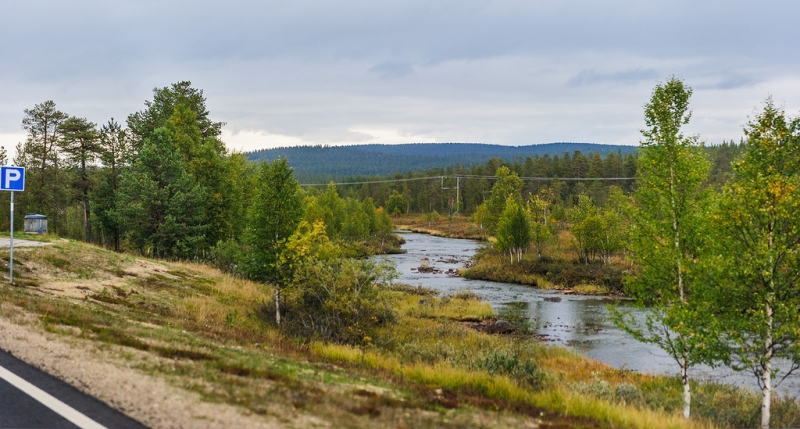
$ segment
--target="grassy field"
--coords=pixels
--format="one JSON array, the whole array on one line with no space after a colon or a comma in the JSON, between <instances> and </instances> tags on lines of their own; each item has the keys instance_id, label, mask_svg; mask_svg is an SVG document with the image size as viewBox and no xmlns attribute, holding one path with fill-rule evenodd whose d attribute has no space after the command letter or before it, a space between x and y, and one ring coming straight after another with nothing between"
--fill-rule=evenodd
<instances>
[{"instance_id":1,"label":"grassy field","mask_svg":"<svg viewBox=\"0 0 800 429\"><path fill-rule=\"evenodd\" d=\"M156 261L113 252L81 243L60 241L45 247L18 249L15 253L18 285L0 285L1 317L29 324L54 338L123 357L121 364L160 378L179 388L199 393L204 401L231 405L253 415L274 419L291 428L313 420L321 427L575 427L598 428L633 427L736 427L757 424L758 397L750 392L714 384L695 385L697 419L686 423L680 416L680 384L676 378L656 377L611 368L561 348L547 346L520 335L491 335L472 329L468 323L496 318L490 306L470 293L441 297L426 289L399 286L390 291L398 322L385 326L371 346L361 348L286 337L272 322L271 288L223 274L201 264ZM776 398L772 421L783 426L796 425L800 412L794 400ZM7 262L9 253L0 252Z\"/></svg>"}]
</instances>

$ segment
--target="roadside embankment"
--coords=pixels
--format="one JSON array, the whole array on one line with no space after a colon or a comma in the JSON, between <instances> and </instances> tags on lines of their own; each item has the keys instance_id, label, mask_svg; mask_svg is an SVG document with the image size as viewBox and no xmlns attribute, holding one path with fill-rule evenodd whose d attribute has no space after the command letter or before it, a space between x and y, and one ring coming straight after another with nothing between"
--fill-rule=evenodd
<instances>
[{"instance_id":1,"label":"roadside embankment","mask_svg":"<svg viewBox=\"0 0 800 429\"><path fill-rule=\"evenodd\" d=\"M708 404L696 407L699 419L686 423L680 416L680 384L673 378L651 376L615 369L561 348L547 346L524 335L525 326L512 324L506 335L490 334L469 325L508 316L495 314L489 304L468 293L441 296L423 288L401 287L386 290L395 317L380 325L380 332L369 344L358 346L299 339L286 334L272 322L271 287L231 277L204 265L158 261L117 253L76 242L57 242L51 246L21 249L14 254L21 281L15 286L0 285L0 346L152 427L521 427L657 428L730 426L741 421L718 417L737 414L759 400L739 390L715 385L696 385L696 395ZM784 402L778 422L799 415L795 402Z\"/></svg>"}]
</instances>

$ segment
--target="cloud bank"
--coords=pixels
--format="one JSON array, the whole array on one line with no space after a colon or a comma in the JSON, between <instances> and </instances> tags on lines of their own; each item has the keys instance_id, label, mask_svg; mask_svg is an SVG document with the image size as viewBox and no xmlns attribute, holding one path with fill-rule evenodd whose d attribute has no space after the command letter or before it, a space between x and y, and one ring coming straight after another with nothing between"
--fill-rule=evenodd
<instances>
[{"instance_id":1,"label":"cloud bank","mask_svg":"<svg viewBox=\"0 0 800 429\"><path fill-rule=\"evenodd\" d=\"M18 141L23 110L50 98L64 111L102 124L112 117L120 120L143 107L153 88L188 79L205 92L213 119L227 122L226 135L230 147L244 150L295 144L353 144L377 142L464 141L514 145L561 141L584 141L636 145L642 125L642 108L656 82L675 74L696 90L691 104L695 114L689 131L711 142L739 138L748 114L770 94L793 115L800 109L800 57L792 54L800 29L794 22L800 5L786 2L693 2L575 1L553 2L503 1L453 1L301 2L232 1L228 2L193 1L112 3L81 1L0 2L0 80L0 143L8 148Z\"/></svg>"}]
</instances>

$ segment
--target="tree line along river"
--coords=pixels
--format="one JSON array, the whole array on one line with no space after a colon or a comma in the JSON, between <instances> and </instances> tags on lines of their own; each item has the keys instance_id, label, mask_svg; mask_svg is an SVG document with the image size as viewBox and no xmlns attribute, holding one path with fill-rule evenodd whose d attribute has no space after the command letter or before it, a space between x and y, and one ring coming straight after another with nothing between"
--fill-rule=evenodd
<instances>
[{"instance_id":1,"label":"tree line along river","mask_svg":"<svg viewBox=\"0 0 800 429\"><path fill-rule=\"evenodd\" d=\"M573 348L590 358L617 367L645 373L679 375L679 368L675 361L656 346L638 342L610 322L608 305L616 302L602 296L564 295L560 291L542 290L528 286L506 283L464 279L444 274L449 270L462 268L463 264L473 256L482 243L471 240L445 238L400 231L406 242L402 247L408 253L384 256L395 263L399 274L398 282L435 289L444 294L465 290L473 291L486 300L498 311L513 303L521 305L535 324L538 338L551 344ZM726 367L697 366L689 369L691 378L700 381L712 380L757 389L755 377L748 372L737 373ZM785 380L779 388L780 393L788 392L792 397L800 392L800 375L794 374ZM427 258L435 273L420 273L417 269L422 258ZM643 317L643 313L629 306L637 317ZM626 301L619 301L619 305L626 305Z\"/></svg>"}]
</instances>

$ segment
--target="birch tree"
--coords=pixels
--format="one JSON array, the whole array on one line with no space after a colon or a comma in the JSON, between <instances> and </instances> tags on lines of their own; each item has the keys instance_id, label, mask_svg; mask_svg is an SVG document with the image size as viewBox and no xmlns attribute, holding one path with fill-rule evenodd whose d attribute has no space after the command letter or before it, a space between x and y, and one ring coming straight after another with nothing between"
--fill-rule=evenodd
<instances>
[{"instance_id":1,"label":"birch tree","mask_svg":"<svg viewBox=\"0 0 800 429\"><path fill-rule=\"evenodd\" d=\"M681 127L689 122L691 114L688 108L692 90L674 77L665 83L656 85L650 101L645 107L645 121L647 128L642 131L637 188L634 198L638 206L633 211L634 223L630 243L633 261L642 268L638 275L626 284L628 293L640 301L652 303L646 310L646 320L640 323L629 314L615 312L615 322L638 340L655 344L667 352L678 363L683 389L683 416L689 419L691 407L691 396L688 369L692 366L709 360L710 346L706 334L713 336L714 329L705 310L704 292L698 279L700 273L694 261L700 253L706 196L701 187L708 174L709 167L695 138L685 137L681 132Z\"/></svg>"},{"instance_id":2,"label":"birch tree","mask_svg":"<svg viewBox=\"0 0 800 429\"><path fill-rule=\"evenodd\" d=\"M500 217L497 228L496 238L497 240L495 244L498 250L509 253L511 263L514 263L515 256L517 261L521 261L523 256L531 242L531 230L530 215L526 209L521 205L517 203L513 195L509 195L506 201L505 209Z\"/></svg>"},{"instance_id":3,"label":"birch tree","mask_svg":"<svg viewBox=\"0 0 800 429\"><path fill-rule=\"evenodd\" d=\"M747 148L744 158L734 165L734 178L724 191L718 214L714 218L719 229L718 270L714 279L719 280L718 305L723 326L723 338L734 369L751 371L757 379L762 393L761 428L768 428L770 424L770 411L774 380L780 371L773 361L781 358L791 363L782 373L785 378L800 366L800 178L800 119L787 120L783 111L774 106L772 100L767 100L764 110L746 126Z\"/></svg>"},{"instance_id":4,"label":"birch tree","mask_svg":"<svg viewBox=\"0 0 800 429\"><path fill-rule=\"evenodd\" d=\"M303 216L302 200L299 194L299 185L293 176L293 171L289 166L287 158L275 159L271 164L263 162L256 174L253 201L248 213L248 228L245 234L244 242L248 251L245 270L248 276L253 280L273 283L275 287L276 324L280 324L281 311L280 313L281 289L287 281L281 277L278 268L279 256L285 247L287 241L295 231Z\"/></svg>"}]
</instances>

